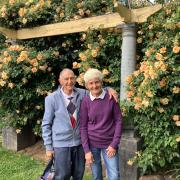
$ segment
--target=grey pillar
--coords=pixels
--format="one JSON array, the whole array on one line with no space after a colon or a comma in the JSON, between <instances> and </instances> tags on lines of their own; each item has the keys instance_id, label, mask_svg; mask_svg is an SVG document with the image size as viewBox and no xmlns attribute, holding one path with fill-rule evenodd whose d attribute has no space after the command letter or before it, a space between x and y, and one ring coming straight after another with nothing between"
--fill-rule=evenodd
<instances>
[{"instance_id":1,"label":"grey pillar","mask_svg":"<svg viewBox=\"0 0 180 180\"><path fill-rule=\"evenodd\" d=\"M127 88L126 78L135 70L136 62L136 33L135 24L133 23L131 24L125 24L121 26L122 30L122 49L121 66L121 80L120 95L120 99L122 100L126 98L126 86Z\"/></svg>"},{"instance_id":2,"label":"grey pillar","mask_svg":"<svg viewBox=\"0 0 180 180\"><path fill-rule=\"evenodd\" d=\"M132 74L135 69L136 63L136 30L135 25L136 24L133 23L129 24L125 24L121 26L122 30L122 44L121 75L121 80L120 99L122 100L126 99L126 89L127 85L126 80L127 77ZM141 145L141 141L140 140L136 135L133 125L132 124L126 125L124 126L120 145L119 149L120 159L120 179L123 180L137 180L139 177L139 173L138 169L135 165L131 166L127 165L128 160L134 156L136 152L140 149Z\"/></svg>"}]
</instances>

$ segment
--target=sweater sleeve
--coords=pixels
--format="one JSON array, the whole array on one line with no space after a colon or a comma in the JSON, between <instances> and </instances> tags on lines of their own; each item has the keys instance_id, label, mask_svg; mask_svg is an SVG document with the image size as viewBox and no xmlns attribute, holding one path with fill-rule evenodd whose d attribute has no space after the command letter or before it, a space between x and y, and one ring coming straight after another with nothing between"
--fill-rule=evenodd
<instances>
[{"instance_id":1,"label":"sweater sleeve","mask_svg":"<svg viewBox=\"0 0 180 180\"><path fill-rule=\"evenodd\" d=\"M41 128L42 126L42 135L44 142L44 144L46 148L46 150L53 150L52 141L52 125L54 117L54 106L52 102L52 97L46 97L45 100L45 110L43 118Z\"/></svg>"},{"instance_id":2,"label":"sweater sleeve","mask_svg":"<svg viewBox=\"0 0 180 180\"><path fill-rule=\"evenodd\" d=\"M83 98L80 109L80 115L79 113L80 123L80 132L82 144L83 148L85 153L90 152L89 142L88 137L88 109L87 105L86 98Z\"/></svg>"},{"instance_id":3,"label":"sweater sleeve","mask_svg":"<svg viewBox=\"0 0 180 180\"><path fill-rule=\"evenodd\" d=\"M122 132L122 114L118 103L115 102L115 100L112 101L114 101L113 116L115 123L115 130L113 140L110 145L112 147L116 149L117 147L118 149L118 145L119 145Z\"/></svg>"}]
</instances>

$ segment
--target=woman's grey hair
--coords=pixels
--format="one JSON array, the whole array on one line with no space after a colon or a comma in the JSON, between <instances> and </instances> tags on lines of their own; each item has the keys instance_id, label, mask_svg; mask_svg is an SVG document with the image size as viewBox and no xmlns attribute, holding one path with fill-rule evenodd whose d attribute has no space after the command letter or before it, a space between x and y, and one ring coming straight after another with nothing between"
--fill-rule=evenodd
<instances>
[{"instance_id":1,"label":"woman's grey hair","mask_svg":"<svg viewBox=\"0 0 180 180\"><path fill-rule=\"evenodd\" d=\"M95 78L97 78L101 80L102 82L103 78L103 74L101 73L102 72L97 69L92 68L92 69L87 70L84 75L84 80L86 85L90 79L91 80Z\"/></svg>"}]
</instances>

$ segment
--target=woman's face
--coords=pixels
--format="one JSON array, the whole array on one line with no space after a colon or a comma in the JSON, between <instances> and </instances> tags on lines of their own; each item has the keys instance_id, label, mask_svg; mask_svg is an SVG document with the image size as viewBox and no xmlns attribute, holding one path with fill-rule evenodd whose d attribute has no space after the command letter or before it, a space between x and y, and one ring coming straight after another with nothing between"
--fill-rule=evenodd
<instances>
[{"instance_id":1,"label":"woman's face","mask_svg":"<svg viewBox=\"0 0 180 180\"><path fill-rule=\"evenodd\" d=\"M98 78L94 78L90 80L89 80L86 85L87 89L90 91L93 96L98 97L102 92L102 81Z\"/></svg>"}]
</instances>

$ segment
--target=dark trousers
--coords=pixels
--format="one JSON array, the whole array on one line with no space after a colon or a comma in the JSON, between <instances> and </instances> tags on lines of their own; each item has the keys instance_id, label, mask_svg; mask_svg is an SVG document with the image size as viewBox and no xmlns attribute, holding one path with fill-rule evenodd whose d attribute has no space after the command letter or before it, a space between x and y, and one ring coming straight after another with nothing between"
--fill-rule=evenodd
<instances>
[{"instance_id":1,"label":"dark trousers","mask_svg":"<svg viewBox=\"0 0 180 180\"><path fill-rule=\"evenodd\" d=\"M78 146L70 147L54 148L55 154L55 180L69 180L72 176L72 180L82 180L83 178L84 171L85 167L85 160L84 153L83 149L81 145Z\"/></svg>"}]
</instances>

